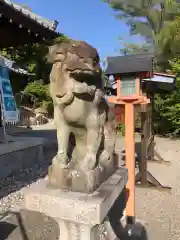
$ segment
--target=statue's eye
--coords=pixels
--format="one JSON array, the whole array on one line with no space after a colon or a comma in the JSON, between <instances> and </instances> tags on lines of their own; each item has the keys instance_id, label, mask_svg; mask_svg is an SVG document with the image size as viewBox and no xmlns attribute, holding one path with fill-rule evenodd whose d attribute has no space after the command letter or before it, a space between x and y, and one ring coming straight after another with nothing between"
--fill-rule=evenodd
<instances>
[{"instance_id":1,"label":"statue's eye","mask_svg":"<svg viewBox=\"0 0 180 240\"><path fill-rule=\"evenodd\" d=\"M77 55L71 52L70 53L69 51L68 56L69 61L73 61L77 60Z\"/></svg>"},{"instance_id":2,"label":"statue's eye","mask_svg":"<svg viewBox=\"0 0 180 240\"><path fill-rule=\"evenodd\" d=\"M58 52L57 50L56 54L59 55L64 54L62 52Z\"/></svg>"},{"instance_id":3,"label":"statue's eye","mask_svg":"<svg viewBox=\"0 0 180 240\"><path fill-rule=\"evenodd\" d=\"M56 52L56 60L63 61L64 61L65 56L64 55L62 52Z\"/></svg>"}]
</instances>

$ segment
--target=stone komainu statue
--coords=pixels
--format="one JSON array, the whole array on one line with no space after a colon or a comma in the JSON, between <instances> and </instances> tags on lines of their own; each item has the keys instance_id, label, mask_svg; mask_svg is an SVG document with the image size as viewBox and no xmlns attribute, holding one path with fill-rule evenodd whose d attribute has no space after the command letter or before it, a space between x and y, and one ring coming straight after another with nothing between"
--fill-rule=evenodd
<instances>
[{"instance_id":1,"label":"stone komainu statue","mask_svg":"<svg viewBox=\"0 0 180 240\"><path fill-rule=\"evenodd\" d=\"M115 155L114 151L115 145L115 130L116 124L113 111L111 112L104 97L102 86L101 70L99 60L99 56L95 48L85 42L69 40L69 41L50 47L49 51L48 60L53 63L52 70L50 76L50 91L54 105L54 119L57 130L58 147L58 151L49 170L49 181L53 186L61 188L69 186L73 191L93 191L104 179L105 175L108 176L115 171ZM69 148L69 140L72 133L75 139L75 147L71 152ZM84 187L80 187L83 181Z\"/></svg>"}]
</instances>

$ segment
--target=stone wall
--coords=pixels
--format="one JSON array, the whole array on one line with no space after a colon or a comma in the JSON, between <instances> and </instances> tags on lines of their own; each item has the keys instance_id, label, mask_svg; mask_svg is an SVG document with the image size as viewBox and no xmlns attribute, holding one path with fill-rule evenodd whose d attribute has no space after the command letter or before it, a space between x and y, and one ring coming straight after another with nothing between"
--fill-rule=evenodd
<instances>
[{"instance_id":1,"label":"stone wall","mask_svg":"<svg viewBox=\"0 0 180 240\"><path fill-rule=\"evenodd\" d=\"M44 158L43 155L43 146L41 142L40 141L36 141L24 139L26 140L22 141L24 140L12 142L5 144L1 144L0 147L0 180L4 179L10 175L15 172L17 172L24 168L31 166L36 163L38 162L42 162Z\"/></svg>"}]
</instances>

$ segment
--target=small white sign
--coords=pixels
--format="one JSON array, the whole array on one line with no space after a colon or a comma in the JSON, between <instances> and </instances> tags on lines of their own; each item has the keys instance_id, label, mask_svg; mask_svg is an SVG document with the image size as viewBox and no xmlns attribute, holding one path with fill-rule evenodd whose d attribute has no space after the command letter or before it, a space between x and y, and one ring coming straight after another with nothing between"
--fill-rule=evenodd
<instances>
[{"instance_id":1,"label":"small white sign","mask_svg":"<svg viewBox=\"0 0 180 240\"><path fill-rule=\"evenodd\" d=\"M174 78L172 77L163 76L157 75L155 75L151 78L146 78L141 80L146 81L151 81L155 82L168 83L174 83Z\"/></svg>"}]
</instances>

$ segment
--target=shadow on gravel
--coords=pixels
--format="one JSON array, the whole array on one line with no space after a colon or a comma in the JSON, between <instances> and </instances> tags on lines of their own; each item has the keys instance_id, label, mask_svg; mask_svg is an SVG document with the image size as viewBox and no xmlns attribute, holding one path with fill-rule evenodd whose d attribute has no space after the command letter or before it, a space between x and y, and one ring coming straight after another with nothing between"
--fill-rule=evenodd
<instances>
[{"instance_id":1,"label":"shadow on gravel","mask_svg":"<svg viewBox=\"0 0 180 240\"><path fill-rule=\"evenodd\" d=\"M2 221L0 221L0 239L3 240L54 240L58 240L59 238L60 233L58 225L53 219L46 216L42 214L35 212L23 210L19 211L21 212L12 212L10 211L5 214L4 215L5 219Z\"/></svg>"},{"instance_id":2,"label":"shadow on gravel","mask_svg":"<svg viewBox=\"0 0 180 240\"><path fill-rule=\"evenodd\" d=\"M44 138L48 140L44 146L43 148L44 156L44 161L43 163L37 162L37 164L24 168L21 170L17 172L15 172L0 182L0 199L8 195L21 189L21 188L26 186L36 181L40 178L44 178L47 174L48 172L48 168L50 165L54 156L56 155L57 150L57 146L56 131L54 130L38 130L34 131L17 134L17 133L12 135L18 137L25 137ZM3 171L3 167L0 171L0 172Z\"/></svg>"},{"instance_id":3,"label":"shadow on gravel","mask_svg":"<svg viewBox=\"0 0 180 240\"><path fill-rule=\"evenodd\" d=\"M0 222L0 232L1 240L7 240L10 235L14 232L17 227L19 227L20 233L21 237L22 235L22 240L29 240L29 239L26 233L26 229L25 228L22 220L21 215L20 213L8 211L4 214L3 214L2 218L4 218L4 217L8 219L9 215L14 217L16 218L16 222L12 221L13 222L4 221Z\"/></svg>"},{"instance_id":4,"label":"shadow on gravel","mask_svg":"<svg viewBox=\"0 0 180 240\"><path fill-rule=\"evenodd\" d=\"M4 222L1 222L0 225L0 232L1 240L6 240L10 234L14 231L17 226L13 224Z\"/></svg>"},{"instance_id":5,"label":"shadow on gravel","mask_svg":"<svg viewBox=\"0 0 180 240\"><path fill-rule=\"evenodd\" d=\"M125 189L124 189L114 204L109 213L108 218L109 216L109 221L114 232L118 239L123 240L128 240L132 239L141 240L148 240L148 236L147 231L144 225L143 226L140 222L136 222L132 229L132 227L127 225L123 225L121 222L121 217L122 219L124 208L125 210L126 202L126 193ZM132 230L132 235L130 236L129 237L128 233L131 228Z\"/></svg>"}]
</instances>

